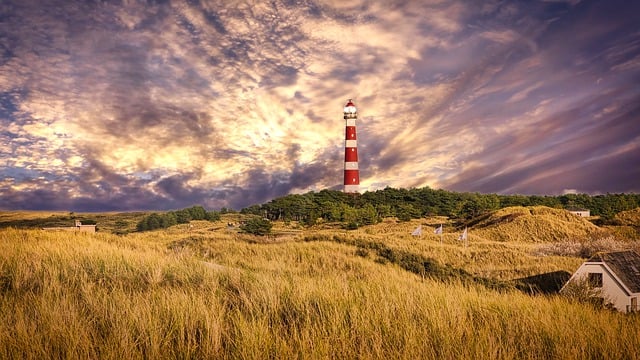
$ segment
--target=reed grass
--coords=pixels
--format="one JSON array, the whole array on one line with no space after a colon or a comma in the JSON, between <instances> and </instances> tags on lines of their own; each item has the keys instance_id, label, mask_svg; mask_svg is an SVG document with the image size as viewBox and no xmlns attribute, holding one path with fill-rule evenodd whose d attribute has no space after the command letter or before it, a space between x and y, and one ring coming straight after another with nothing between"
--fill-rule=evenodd
<instances>
[{"instance_id":1,"label":"reed grass","mask_svg":"<svg viewBox=\"0 0 640 360\"><path fill-rule=\"evenodd\" d=\"M532 244L491 243L477 240L472 248L464 248L453 242L440 245L437 239L414 239L412 244L388 234L331 232L306 234L316 241L302 241L303 237L257 242L252 238L206 223L126 236L8 229L0 231L0 358L38 359L43 358L192 358L241 359L283 358L407 359L424 358L521 359L631 359L640 346L640 318L603 310L557 297L530 296L513 289L493 290L479 283L452 280L445 282L415 274L394 263L376 261L376 252L337 239L351 239L424 256L474 273L491 264L504 267L533 266ZM573 258L550 256L536 258L540 269L574 266Z\"/></svg>"}]
</instances>

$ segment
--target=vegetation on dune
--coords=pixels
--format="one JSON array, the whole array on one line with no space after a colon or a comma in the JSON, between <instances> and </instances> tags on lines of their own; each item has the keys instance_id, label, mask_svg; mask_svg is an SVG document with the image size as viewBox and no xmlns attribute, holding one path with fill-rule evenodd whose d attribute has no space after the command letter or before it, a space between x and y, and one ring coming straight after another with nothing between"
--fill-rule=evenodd
<instances>
[{"instance_id":1,"label":"vegetation on dune","mask_svg":"<svg viewBox=\"0 0 640 360\"><path fill-rule=\"evenodd\" d=\"M353 196L331 191L288 196L235 213L226 209L208 212L201 206L163 213L114 213L100 214L0 212L0 339L0 358L397 358L464 358L495 359L528 358L628 358L639 346L640 317L611 312L592 302L584 288L571 289L567 296L533 294L553 294L584 259L597 251L638 249L638 210L625 209L637 203L637 197L627 195L542 197L508 196L451 193L427 189L389 190ZM22 226L69 226L72 219L95 220L103 231L96 234L15 229ZM600 216L599 227L560 208L589 202ZM465 226L468 230L468 247L457 238ZM421 236L410 235L418 225L424 230ZM432 232L443 225L442 235Z\"/></svg>"},{"instance_id":2,"label":"vegetation on dune","mask_svg":"<svg viewBox=\"0 0 640 360\"><path fill-rule=\"evenodd\" d=\"M597 237L580 240L570 239L555 242L540 244L534 252L536 255L545 256L559 256L574 257L589 258L599 252L613 251L634 250L640 253L640 242L636 240L621 240L613 236L608 236L604 237Z\"/></svg>"},{"instance_id":3,"label":"vegetation on dune","mask_svg":"<svg viewBox=\"0 0 640 360\"><path fill-rule=\"evenodd\" d=\"M317 241L291 241L268 243L252 243L249 236L228 231L222 222L195 221L192 231L184 232L185 224L167 229L119 236L109 234L59 233L34 230L4 229L0 231L0 352L2 358L364 358L467 358L490 359L533 358L571 359L576 358L626 358L640 346L640 318L615 313L559 297L530 296L508 287L497 291L459 276L448 277L441 253L433 252L434 260L420 254L420 244L464 255L466 250L423 239L412 252L402 248L402 243L388 234L380 241L363 229L355 230L360 239L343 230L318 236ZM419 275L411 264L444 271L447 279ZM509 258L508 244L495 243L505 249L491 256ZM557 261L552 256L539 261ZM374 254L388 261L376 261Z\"/></svg>"},{"instance_id":4,"label":"vegetation on dune","mask_svg":"<svg viewBox=\"0 0 640 360\"><path fill-rule=\"evenodd\" d=\"M640 238L640 207L634 209L617 213L610 225L605 227L610 231L616 236L620 238L635 239Z\"/></svg>"},{"instance_id":5,"label":"vegetation on dune","mask_svg":"<svg viewBox=\"0 0 640 360\"><path fill-rule=\"evenodd\" d=\"M262 236L266 235L271 234L272 224L270 220L257 217L251 217L245 221L241 226L240 224L240 229L244 232L250 234Z\"/></svg>"},{"instance_id":6,"label":"vegetation on dune","mask_svg":"<svg viewBox=\"0 0 640 360\"><path fill-rule=\"evenodd\" d=\"M389 188L361 194L346 194L339 191L325 190L303 194L289 195L274 199L264 204L250 206L241 210L242 213L262 216L272 220L295 220L312 226L319 218L326 222L336 222L364 224L374 224L387 217L395 217L403 221L429 216L441 216L469 220L490 212L507 207L519 206L524 207L543 206L560 209L581 208L589 209L594 216L599 216L600 224L609 224L614 222L614 217L617 213L640 207L640 194L611 194L592 196L585 194L568 194L560 196L542 196L506 195L452 192L427 188L397 189Z\"/></svg>"},{"instance_id":7,"label":"vegetation on dune","mask_svg":"<svg viewBox=\"0 0 640 360\"><path fill-rule=\"evenodd\" d=\"M616 214L615 219L619 224L624 225L631 226L640 227L640 207L626 211L622 211Z\"/></svg>"},{"instance_id":8,"label":"vegetation on dune","mask_svg":"<svg viewBox=\"0 0 640 360\"><path fill-rule=\"evenodd\" d=\"M86 224L93 223L97 224L98 231L102 231L120 234L125 234L136 230L136 224L143 218L149 214L148 212L115 212L93 213L57 212L46 212L36 211L32 212L20 211L0 211L0 228L32 228L55 227L64 227L73 226L76 219Z\"/></svg>"},{"instance_id":9,"label":"vegetation on dune","mask_svg":"<svg viewBox=\"0 0 640 360\"><path fill-rule=\"evenodd\" d=\"M198 205L192 207L174 211L170 211L165 213L153 213L143 218L137 223L136 228L137 231L145 231L166 228L175 225L188 223L193 220L203 220L216 221L220 219L220 212L214 211L208 211L204 209L204 207Z\"/></svg>"},{"instance_id":10,"label":"vegetation on dune","mask_svg":"<svg viewBox=\"0 0 640 360\"><path fill-rule=\"evenodd\" d=\"M539 206L532 207L509 207L488 214L477 219L468 224L474 227L477 234L488 239L499 241L546 242L558 241L570 238L583 238L603 231L585 219L563 210Z\"/></svg>"}]
</instances>

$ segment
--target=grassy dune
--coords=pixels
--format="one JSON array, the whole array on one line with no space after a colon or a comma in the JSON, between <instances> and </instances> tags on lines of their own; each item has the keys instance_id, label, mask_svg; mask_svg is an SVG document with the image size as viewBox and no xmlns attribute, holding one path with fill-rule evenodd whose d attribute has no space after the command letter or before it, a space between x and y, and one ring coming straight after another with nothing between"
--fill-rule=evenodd
<instances>
[{"instance_id":1,"label":"grassy dune","mask_svg":"<svg viewBox=\"0 0 640 360\"><path fill-rule=\"evenodd\" d=\"M86 234L7 228L0 231L0 358L134 358L343 358L404 359L427 358L523 359L632 358L640 345L640 317L624 315L573 302L557 296L530 296L510 287L495 288L484 286L481 279L506 281L523 276L557 270L574 271L582 260L571 256L536 256L537 242L496 240L471 232L469 248L463 247L452 224L447 224L442 240L428 230L446 219L415 220L407 223L388 222L348 232L327 226L303 231L277 223L280 236L259 239L227 228L226 219L217 223L193 222L193 228L182 224L165 230L119 236L106 233ZM447 269L458 276L444 279L414 272L403 263L416 260L433 260L433 269ZM406 234L420 223L426 232L420 239Z\"/></svg>"},{"instance_id":2,"label":"grassy dune","mask_svg":"<svg viewBox=\"0 0 640 360\"><path fill-rule=\"evenodd\" d=\"M0 211L0 228L32 228L55 227L65 227L74 226L76 219L82 221L86 222L90 220L96 222L99 231L106 232L123 234L135 231L137 223L150 212L134 212L118 213L114 212L100 213L80 213L56 211Z\"/></svg>"},{"instance_id":3,"label":"grassy dune","mask_svg":"<svg viewBox=\"0 0 640 360\"><path fill-rule=\"evenodd\" d=\"M474 225L477 229L476 233L480 236L498 241L543 242L559 241L568 238L583 238L601 233L602 230L585 219L572 214L562 209L554 209L542 206L534 206L532 207L511 207L502 209L489 214L479 219Z\"/></svg>"}]
</instances>

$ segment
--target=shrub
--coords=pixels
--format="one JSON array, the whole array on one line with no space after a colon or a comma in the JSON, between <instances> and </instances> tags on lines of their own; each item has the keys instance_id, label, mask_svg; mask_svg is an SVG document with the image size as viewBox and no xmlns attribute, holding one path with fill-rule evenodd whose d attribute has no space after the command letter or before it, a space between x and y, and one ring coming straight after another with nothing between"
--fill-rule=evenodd
<instances>
[{"instance_id":1,"label":"shrub","mask_svg":"<svg viewBox=\"0 0 640 360\"><path fill-rule=\"evenodd\" d=\"M582 278L580 279L575 279L566 284L566 286L561 290L561 294L570 301L573 302L592 305L597 308L610 308L612 307L610 299L606 298L603 294L601 288L593 288L589 283L588 278Z\"/></svg>"},{"instance_id":2,"label":"shrub","mask_svg":"<svg viewBox=\"0 0 640 360\"><path fill-rule=\"evenodd\" d=\"M214 211L208 211L206 215L206 220L211 221L211 222L218 221L221 219L221 215L220 212Z\"/></svg>"},{"instance_id":3,"label":"shrub","mask_svg":"<svg viewBox=\"0 0 640 360\"><path fill-rule=\"evenodd\" d=\"M255 217L247 220L244 224L240 226L240 229L246 233L262 236L269 234L271 232L272 224L269 220L261 218Z\"/></svg>"},{"instance_id":4,"label":"shrub","mask_svg":"<svg viewBox=\"0 0 640 360\"><path fill-rule=\"evenodd\" d=\"M345 229L348 230L355 230L359 228L359 227L358 223L354 222L349 222L349 223L345 225Z\"/></svg>"}]
</instances>

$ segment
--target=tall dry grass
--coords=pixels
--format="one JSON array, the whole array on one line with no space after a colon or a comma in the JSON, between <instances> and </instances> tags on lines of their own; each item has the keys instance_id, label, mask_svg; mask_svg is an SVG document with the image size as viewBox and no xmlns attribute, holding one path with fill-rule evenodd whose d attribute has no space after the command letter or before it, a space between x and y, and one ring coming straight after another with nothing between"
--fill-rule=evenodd
<instances>
[{"instance_id":1,"label":"tall dry grass","mask_svg":"<svg viewBox=\"0 0 640 360\"><path fill-rule=\"evenodd\" d=\"M443 282L422 278L391 263L382 264L369 257L357 254L357 247L332 241L255 243L237 234L178 228L123 237L101 234L52 233L26 230L0 229L0 358L50 358L349 358L399 359L434 358L521 359L631 358L639 345L640 318L597 309L556 297L531 297L514 290L494 291L472 283ZM395 246L392 239L385 246Z\"/></svg>"}]
</instances>

